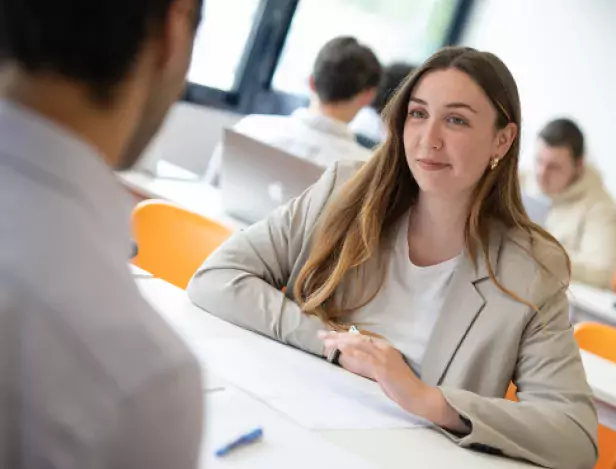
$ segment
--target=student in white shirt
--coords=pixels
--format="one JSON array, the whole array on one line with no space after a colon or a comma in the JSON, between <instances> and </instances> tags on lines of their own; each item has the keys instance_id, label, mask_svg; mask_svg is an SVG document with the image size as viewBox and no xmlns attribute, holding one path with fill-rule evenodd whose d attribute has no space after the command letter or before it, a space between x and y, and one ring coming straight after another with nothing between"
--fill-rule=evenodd
<instances>
[{"instance_id":1,"label":"student in white shirt","mask_svg":"<svg viewBox=\"0 0 616 469\"><path fill-rule=\"evenodd\" d=\"M289 116L263 115L250 115L244 118L234 126L234 130L284 150L299 157L307 159L325 167L338 160L346 159L366 161L372 153L357 143L355 136L348 126L360 109L372 102L375 97L381 74L381 68L378 60L372 51L352 37L338 37L328 42L320 51L316 59L309 83L312 94L309 108L299 108ZM222 153L220 144L214 151L205 175L205 181L214 185L219 184Z\"/></svg>"},{"instance_id":2,"label":"student in white shirt","mask_svg":"<svg viewBox=\"0 0 616 469\"><path fill-rule=\"evenodd\" d=\"M200 455L203 414L203 396L200 365L186 345L141 295L127 265L130 251L130 213L134 203L112 170L128 168L136 161L183 90L196 31L201 16L202 0L77 0L0 0L0 68L11 67L0 96L0 469L196 469Z\"/></svg>"},{"instance_id":3,"label":"student in white shirt","mask_svg":"<svg viewBox=\"0 0 616 469\"><path fill-rule=\"evenodd\" d=\"M363 136L376 145L385 139L387 134L387 126L382 117L382 113L387 103L404 80L408 76L413 72L414 67L404 63L397 62L384 67L377 95L371 104L361 109L349 126L352 132L359 136Z\"/></svg>"},{"instance_id":4,"label":"student in white shirt","mask_svg":"<svg viewBox=\"0 0 616 469\"><path fill-rule=\"evenodd\" d=\"M591 468L597 458L597 418L568 315L567 287L571 268L565 250L551 235L530 221L522 204L518 177L520 104L516 83L508 69L496 56L468 48L446 48L433 56L403 84L387 107L388 138L367 163L340 162L331 167L314 187L263 221L230 237L200 268L187 288L191 300L211 314L319 356L336 358L343 368L377 381L384 393L405 410L430 420L461 446L527 460L547 468ZM519 403L504 399L511 381L517 386ZM358 325L363 334L346 333L351 325Z\"/></svg>"}]
</instances>

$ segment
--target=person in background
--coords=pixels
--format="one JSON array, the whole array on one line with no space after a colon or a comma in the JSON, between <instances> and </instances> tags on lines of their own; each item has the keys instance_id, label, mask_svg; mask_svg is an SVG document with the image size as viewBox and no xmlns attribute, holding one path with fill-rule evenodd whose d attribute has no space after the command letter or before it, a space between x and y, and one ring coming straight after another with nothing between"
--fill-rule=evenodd
<instances>
[{"instance_id":1,"label":"person in background","mask_svg":"<svg viewBox=\"0 0 616 469\"><path fill-rule=\"evenodd\" d=\"M530 221L522 204L518 175L521 111L517 86L507 67L494 55L468 48L446 48L434 55L402 85L385 110L389 136L367 163L343 161L332 166L316 185L265 220L235 234L206 260L188 286L188 296L195 304L218 317L332 361L347 370L376 381L386 395L406 411L432 421L461 446L522 459L550 468L592 468L597 457L597 417L570 321L567 294L570 271L567 253L554 237ZM504 398L511 381L517 386L518 403ZM351 325L360 325L361 335L348 332Z\"/></svg>"},{"instance_id":2,"label":"person in background","mask_svg":"<svg viewBox=\"0 0 616 469\"><path fill-rule=\"evenodd\" d=\"M172 103L182 94L203 0L113 0L77 2L73 0L0 0L0 68L9 67L0 102L0 467L15 469L59 468L64 469L196 469L199 460L203 414L203 401L200 366L187 347L141 296L129 270L131 198L119 184L112 170L130 168L159 128Z\"/></svg>"},{"instance_id":3,"label":"person in background","mask_svg":"<svg viewBox=\"0 0 616 469\"><path fill-rule=\"evenodd\" d=\"M530 195L547 196L551 201L551 207L545 225L546 229L562 243L571 258L572 266L572 279L599 288L609 288L611 278L616 268L616 208L612 199L602 183L601 177L597 170L585 161L584 136L576 124L568 119L557 119L548 123L540 132L536 146L535 169L535 178L522 175L524 185L523 190Z\"/></svg>"},{"instance_id":4,"label":"person in background","mask_svg":"<svg viewBox=\"0 0 616 469\"><path fill-rule=\"evenodd\" d=\"M381 75L381 66L375 54L367 47L361 44L354 37L338 37L327 42L317 56L309 82L311 97L309 108L299 108L289 116L263 115L251 115L244 118L234 126L234 130L300 157L314 162L325 167L334 162L341 159L367 160L372 154L359 144L348 125L362 108L372 102L376 94ZM213 154L204 178L207 183L217 186L219 182L222 153L221 145L218 145Z\"/></svg>"},{"instance_id":5,"label":"person in background","mask_svg":"<svg viewBox=\"0 0 616 469\"><path fill-rule=\"evenodd\" d=\"M369 142L366 146L371 147L386 139L387 127L381 116L386 104L406 77L414 71L414 67L405 63L393 63L383 69L382 79L375 100L368 106L361 109L349 126L359 139L364 138Z\"/></svg>"}]
</instances>

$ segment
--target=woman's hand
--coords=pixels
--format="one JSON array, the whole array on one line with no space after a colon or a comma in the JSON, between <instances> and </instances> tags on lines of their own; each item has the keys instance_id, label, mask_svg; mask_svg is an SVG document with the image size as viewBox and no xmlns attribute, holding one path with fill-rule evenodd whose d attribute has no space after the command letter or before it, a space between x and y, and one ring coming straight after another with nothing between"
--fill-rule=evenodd
<instances>
[{"instance_id":1,"label":"woman's hand","mask_svg":"<svg viewBox=\"0 0 616 469\"><path fill-rule=\"evenodd\" d=\"M384 340L360 334L328 332L319 335L324 342L326 352L337 348L341 353L339 360L341 366L347 370L373 380L379 384L387 396L402 406L404 401L411 395L421 394L428 386L419 380L405 361L401 353L390 344Z\"/></svg>"},{"instance_id":2,"label":"woman's hand","mask_svg":"<svg viewBox=\"0 0 616 469\"><path fill-rule=\"evenodd\" d=\"M427 385L420 380L406 363L401 353L385 340L380 339L361 334L328 332L323 331L318 335L324 342L326 354L337 348L341 353L339 360L342 367L354 373L376 381L383 390L386 395L406 411L425 418L440 426L460 432L469 430L460 418L459 414L449 405L438 388Z\"/></svg>"}]
</instances>

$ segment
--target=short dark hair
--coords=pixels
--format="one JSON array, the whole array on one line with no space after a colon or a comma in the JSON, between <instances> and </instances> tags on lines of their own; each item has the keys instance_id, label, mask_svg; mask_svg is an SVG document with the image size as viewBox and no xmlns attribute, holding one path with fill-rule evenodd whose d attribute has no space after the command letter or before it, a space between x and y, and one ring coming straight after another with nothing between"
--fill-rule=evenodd
<instances>
[{"instance_id":1,"label":"short dark hair","mask_svg":"<svg viewBox=\"0 0 616 469\"><path fill-rule=\"evenodd\" d=\"M0 0L0 64L11 61L29 73L50 72L83 83L91 89L94 97L100 102L108 102L115 87L125 79L149 34L162 24L174 0ZM200 18L202 0L195 0Z\"/></svg>"},{"instance_id":2,"label":"short dark hair","mask_svg":"<svg viewBox=\"0 0 616 469\"><path fill-rule=\"evenodd\" d=\"M381 66L376 56L370 48L360 44L354 37L339 37L329 41L320 51L316 59L313 70L313 74L316 92L320 100L326 103L348 101L363 91L378 87L381 75Z\"/></svg>"},{"instance_id":3,"label":"short dark hair","mask_svg":"<svg viewBox=\"0 0 616 469\"><path fill-rule=\"evenodd\" d=\"M565 147L569 148L575 161L581 160L584 155L584 137L579 127L570 119L561 118L550 122L539 132L539 136L549 147Z\"/></svg>"},{"instance_id":4,"label":"short dark hair","mask_svg":"<svg viewBox=\"0 0 616 469\"><path fill-rule=\"evenodd\" d=\"M376 97L372 104L372 106L377 112L382 113L383 109L405 78L415 70L415 67L405 63L393 63L384 68L381 80Z\"/></svg>"}]
</instances>

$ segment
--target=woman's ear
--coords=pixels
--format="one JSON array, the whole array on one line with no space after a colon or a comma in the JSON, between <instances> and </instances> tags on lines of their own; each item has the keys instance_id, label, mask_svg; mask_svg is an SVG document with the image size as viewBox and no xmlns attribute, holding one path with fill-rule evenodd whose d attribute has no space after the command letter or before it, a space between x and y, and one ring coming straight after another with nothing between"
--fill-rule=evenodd
<instances>
[{"instance_id":1,"label":"woman's ear","mask_svg":"<svg viewBox=\"0 0 616 469\"><path fill-rule=\"evenodd\" d=\"M516 138L518 133L518 128L517 124L513 123L509 123L506 127L498 131L495 142L496 146L494 153L499 159L504 157L507 154Z\"/></svg>"}]
</instances>

